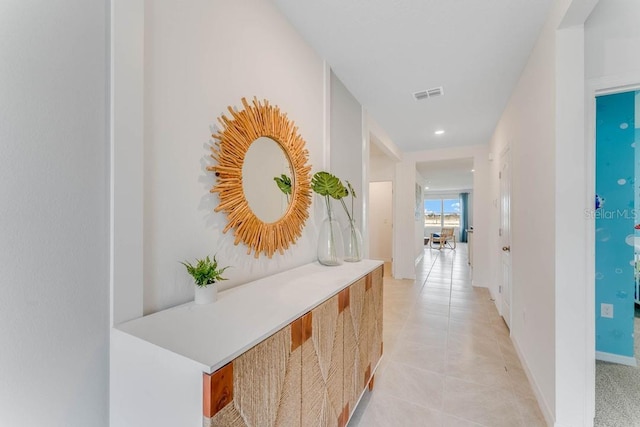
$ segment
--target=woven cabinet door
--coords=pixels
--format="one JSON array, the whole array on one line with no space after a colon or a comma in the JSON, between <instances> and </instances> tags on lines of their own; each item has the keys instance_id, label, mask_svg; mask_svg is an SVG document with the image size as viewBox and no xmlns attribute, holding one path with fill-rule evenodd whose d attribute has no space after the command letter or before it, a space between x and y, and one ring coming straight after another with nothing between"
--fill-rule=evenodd
<instances>
[{"instance_id":1,"label":"woven cabinet door","mask_svg":"<svg viewBox=\"0 0 640 427\"><path fill-rule=\"evenodd\" d=\"M203 426L208 427L280 427L301 426L301 382L302 356L300 320L297 320L249 350L207 378L205 373L205 410ZM210 397L207 398L207 381L210 382Z\"/></svg>"},{"instance_id":2,"label":"woven cabinet door","mask_svg":"<svg viewBox=\"0 0 640 427\"><path fill-rule=\"evenodd\" d=\"M365 309L365 287L366 279L362 278L349 287L349 303L344 312L344 381L345 403L347 407L347 418L354 409L366 385L365 371L369 362L369 355L367 321L367 313Z\"/></svg>"},{"instance_id":3,"label":"woven cabinet door","mask_svg":"<svg viewBox=\"0 0 640 427\"><path fill-rule=\"evenodd\" d=\"M302 426L306 427L321 426L339 426L343 417L343 331L344 317L339 308L339 295L336 295L308 313L303 318L302 370Z\"/></svg>"}]
</instances>

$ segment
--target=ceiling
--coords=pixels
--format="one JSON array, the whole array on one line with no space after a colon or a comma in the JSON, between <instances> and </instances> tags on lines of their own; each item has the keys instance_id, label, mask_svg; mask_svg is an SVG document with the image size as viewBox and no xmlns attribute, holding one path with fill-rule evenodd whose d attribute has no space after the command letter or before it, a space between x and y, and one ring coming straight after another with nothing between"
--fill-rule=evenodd
<instances>
[{"instance_id":1,"label":"ceiling","mask_svg":"<svg viewBox=\"0 0 640 427\"><path fill-rule=\"evenodd\" d=\"M473 158L464 158L462 159L457 159L441 161L417 163L416 168L418 172L426 181L425 193L453 191L451 192L456 192L460 190L469 190L473 188Z\"/></svg>"},{"instance_id":2,"label":"ceiling","mask_svg":"<svg viewBox=\"0 0 640 427\"><path fill-rule=\"evenodd\" d=\"M437 148L488 143L492 133L524 66L553 0L272 0L306 39L327 61L335 73L386 132L400 149L406 152ZM444 96L414 101L413 92L443 86ZM433 135L437 129L445 129L444 135Z\"/></svg>"}]
</instances>

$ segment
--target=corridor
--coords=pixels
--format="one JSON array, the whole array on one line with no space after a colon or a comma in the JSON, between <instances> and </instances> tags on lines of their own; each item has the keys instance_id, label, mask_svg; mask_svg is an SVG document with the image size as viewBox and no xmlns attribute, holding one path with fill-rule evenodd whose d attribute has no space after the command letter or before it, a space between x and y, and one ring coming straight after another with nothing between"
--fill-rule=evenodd
<instances>
[{"instance_id":1,"label":"corridor","mask_svg":"<svg viewBox=\"0 0 640 427\"><path fill-rule=\"evenodd\" d=\"M485 426L489 427L542 426L546 424L509 336L509 332L497 311L487 289L472 287L465 244L459 244L456 250L440 250L425 248L424 260L416 266L416 280L395 280L390 277L384 277L384 356L375 379L375 387L372 393L366 392L349 425L365 427L434 426L458 427Z\"/></svg>"}]
</instances>

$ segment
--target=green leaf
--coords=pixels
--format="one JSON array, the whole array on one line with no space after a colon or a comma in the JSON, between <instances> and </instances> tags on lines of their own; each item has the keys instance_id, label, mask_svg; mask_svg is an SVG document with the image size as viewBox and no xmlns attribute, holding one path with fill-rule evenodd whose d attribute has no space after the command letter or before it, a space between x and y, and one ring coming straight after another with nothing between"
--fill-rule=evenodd
<instances>
[{"instance_id":1,"label":"green leaf","mask_svg":"<svg viewBox=\"0 0 640 427\"><path fill-rule=\"evenodd\" d=\"M219 269L215 254L212 261L209 256L208 256L203 259L196 259L196 266L188 262L179 262L186 267L187 271L193 278L197 286L203 287L221 280L228 280L220 275L230 266Z\"/></svg>"},{"instance_id":2,"label":"green leaf","mask_svg":"<svg viewBox=\"0 0 640 427\"><path fill-rule=\"evenodd\" d=\"M348 195L348 192L338 177L324 171L319 171L312 177L311 186L313 191L322 196L329 196L338 200Z\"/></svg>"},{"instance_id":3,"label":"green leaf","mask_svg":"<svg viewBox=\"0 0 640 427\"><path fill-rule=\"evenodd\" d=\"M283 174L279 177L275 177L273 178L277 185L280 190L285 194L290 195L292 191L291 179L285 174Z\"/></svg>"}]
</instances>

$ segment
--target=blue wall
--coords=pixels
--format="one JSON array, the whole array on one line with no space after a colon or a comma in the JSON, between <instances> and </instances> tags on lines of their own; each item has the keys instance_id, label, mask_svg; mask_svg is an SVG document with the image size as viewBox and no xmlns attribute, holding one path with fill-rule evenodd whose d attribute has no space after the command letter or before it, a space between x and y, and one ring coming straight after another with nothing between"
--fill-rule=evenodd
<instances>
[{"instance_id":1,"label":"blue wall","mask_svg":"<svg viewBox=\"0 0 640 427\"><path fill-rule=\"evenodd\" d=\"M633 357L634 351L634 269L636 224L640 222L640 218L636 218L636 190L635 167L636 161L635 136L635 91L596 97L596 212L596 350L617 355ZM614 304L614 318L601 318L601 303Z\"/></svg>"}]
</instances>

